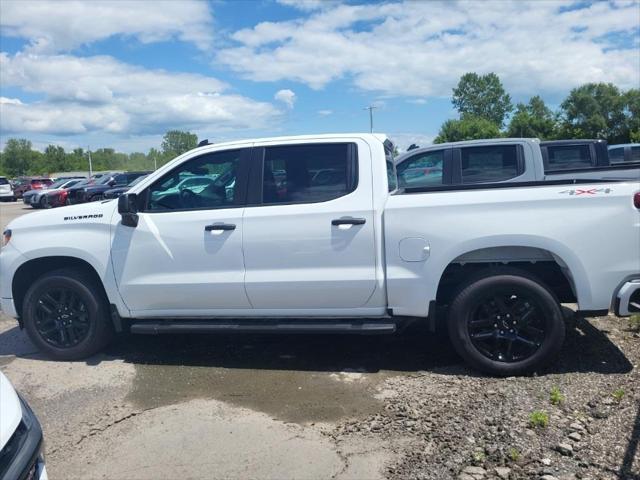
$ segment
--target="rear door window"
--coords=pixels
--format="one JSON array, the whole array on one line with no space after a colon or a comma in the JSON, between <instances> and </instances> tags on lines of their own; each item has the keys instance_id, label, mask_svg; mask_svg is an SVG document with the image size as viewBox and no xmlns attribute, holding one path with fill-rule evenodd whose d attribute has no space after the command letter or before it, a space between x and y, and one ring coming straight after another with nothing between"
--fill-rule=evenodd
<instances>
[{"instance_id":1,"label":"rear door window","mask_svg":"<svg viewBox=\"0 0 640 480\"><path fill-rule=\"evenodd\" d=\"M461 180L463 184L486 183L509 180L521 174L518 158L518 147L515 145L499 145L497 146L486 146L461 148Z\"/></svg>"},{"instance_id":2,"label":"rear door window","mask_svg":"<svg viewBox=\"0 0 640 480\"><path fill-rule=\"evenodd\" d=\"M444 157L444 150L437 150L420 153L403 161L397 166L398 183L400 188L427 187L439 186L443 184Z\"/></svg>"},{"instance_id":3,"label":"rear door window","mask_svg":"<svg viewBox=\"0 0 640 480\"><path fill-rule=\"evenodd\" d=\"M355 156L355 148L350 148L351 144L316 144L269 147L264 148L264 157L262 187L262 203L267 204L283 204L323 202L338 198L354 191L357 185L357 160Z\"/></svg>"},{"instance_id":4,"label":"rear door window","mask_svg":"<svg viewBox=\"0 0 640 480\"><path fill-rule=\"evenodd\" d=\"M633 162L640 162L640 146L634 146L630 147L630 161Z\"/></svg>"},{"instance_id":5,"label":"rear door window","mask_svg":"<svg viewBox=\"0 0 640 480\"><path fill-rule=\"evenodd\" d=\"M624 161L624 147L621 147L617 148L613 148L608 150L608 154L610 163L620 163Z\"/></svg>"},{"instance_id":6,"label":"rear door window","mask_svg":"<svg viewBox=\"0 0 640 480\"><path fill-rule=\"evenodd\" d=\"M585 168L589 168L593 166L589 145L563 145L559 146L547 146L548 160L547 170L568 170Z\"/></svg>"}]
</instances>

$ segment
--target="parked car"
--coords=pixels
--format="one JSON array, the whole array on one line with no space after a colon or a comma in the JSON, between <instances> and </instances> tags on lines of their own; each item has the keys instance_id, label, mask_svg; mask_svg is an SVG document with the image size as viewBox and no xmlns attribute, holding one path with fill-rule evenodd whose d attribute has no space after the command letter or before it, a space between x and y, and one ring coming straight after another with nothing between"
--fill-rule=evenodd
<instances>
[{"instance_id":1,"label":"parked car","mask_svg":"<svg viewBox=\"0 0 640 480\"><path fill-rule=\"evenodd\" d=\"M513 375L538 369L553 360L563 342L566 328L560 302L577 303L580 313L628 315L640 311L640 185L636 182L594 179L500 181L518 171L510 158L531 154L541 163L539 143L531 139L475 145L462 153L464 181L466 169L491 183L397 189L393 164L388 157L394 146L379 134L307 136L232 142L199 147L161 167L114 201L83 204L16 218L8 226L0 256L0 300L3 312L17 318L39 350L56 359L81 359L100 351L117 331L145 334L200 332L392 333L409 321L421 321L433 329L441 322L448 330L453 346L472 367L499 375ZM217 175L215 182L196 193L172 192L185 175ZM328 183L312 184L313 172L325 169L343 172ZM281 186L276 185L274 170L283 171Z\"/></svg>"},{"instance_id":2,"label":"parked car","mask_svg":"<svg viewBox=\"0 0 640 480\"><path fill-rule=\"evenodd\" d=\"M65 204L70 205L85 202L79 198L84 196L84 189L93 185L104 185L108 186L116 176L122 172L108 172L92 176L86 183L78 184L70 188L66 189Z\"/></svg>"},{"instance_id":3,"label":"parked car","mask_svg":"<svg viewBox=\"0 0 640 480\"><path fill-rule=\"evenodd\" d=\"M123 193L127 191L132 187L144 179L148 175L143 175L138 177L128 184L128 185L112 188L104 192L103 197L105 199L113 199L119 197Z\"/></svg>"},{"instance_id":4,"label":"parked car","mask_svg":"<svg viewBox=\"0 0 640 480\"><path fill-rule=\"evenodd\" d=\"M76 183L65 188L60 188L43 191L43 194L39 201L43 204L43 208L50 208L63 206L67 204L66 201L69 189L91 184L96 180L93 178L87 178L89 179L80 180Z\"/></svg>"},{"instance_id":5,"label":"parked car","mask_svg":"<svg viewBox=\"0 0 640 480\"><path fill-rule=\"evenodd\" d=\"M44 444L42 429L37 418L25 400L19 396L5 375L0 371L0 478L8 480L47 480L48 478L43 454Z\"/></svg>"},{"instance_id":6,"label":"parked car","mask_svg":"<svg viewBox=\"0 0 640 480\"><path fill-rule=\"evenodd\" d=\"M87 185L77 190L75 198L77 203L81 203L102 200L105 192L115 187L125 187L134 180L149 173L148 171L141 171L137 172L127 172L118 174L105 183L98 182L92 185Z\"/></svg>"},{"instance_id":7,"label":"parked car","mask_svg":"<svg viewBox=\"0 0 640 480\"><path fill-rule=\"evenodd\" d=\"M14 182L14 195L16 199L21 199L25 191L47 188L49 186L53 183L52 179L44 177L18 177Z\"/></svg>"},{"instance_id":8,"label":"parked car","mask_svg":"<svg viewBox=\"0 0 640 480\"><path fill-rule=\"evenodd\" d=\"M446 187L452 185L470 185L497 182L550 181L563 181L573 179L583 179L640 180L640 165L593 165L596 151L600 151L600 162L608 162L606 147L602 154L602 143L597 140L598 149L591 145L592 141L544 142L540 143L534 139L498 139L476 140L439 144L411 150L395 159L399 185L403 188L421 188Z\"/></svg>"},{"instance_id":9,"label":"parked car","mask_svg":"<svg viewBox=\"0 0 640 480\"><path fill-rule=\"evenodd\" d=\"M15 199L14 193L11 185L7 178L3 176L0 176L0 201L14 201Z\"/></svg>"},{"instance_id":10,"label":"parked car","mask_svg":"<svg viewBox=\"0 0 640 480\"><path fill-rule=\"evenodd\" d=\"M45 208L47 205L46 198L49 193L66 188L68 188L79 183L85 179L84 177L61 177L46 188L42 189L26 191L23 195L23 203L34 208Z\"/></svg>"},{"instance_id":11,"label":"parked car","mask_svg":"<svg viewBox=\"0 0 640 480\"><path fill-rule=\"evenodd\" d=\"M640 164L640 143L631 143L629 144L624 144L610 145L608 148L608 154L611 164L632 162Z\"/></svg>"}]
</instances>

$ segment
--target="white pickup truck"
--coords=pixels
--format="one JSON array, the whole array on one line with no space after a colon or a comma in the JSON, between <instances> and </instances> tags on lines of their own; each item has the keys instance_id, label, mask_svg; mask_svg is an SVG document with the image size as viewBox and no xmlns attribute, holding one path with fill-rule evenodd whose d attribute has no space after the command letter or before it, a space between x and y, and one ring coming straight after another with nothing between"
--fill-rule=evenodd
<instances>
[{"instance_id":1,"label":"white pickup truck","mask_svg":"<svg viewBox=\"0 0 640 480\"><path fill-rule=\"evenodd\" d=\"M275 138L200 146L158 169L117 200L78 205L24 215L9 223L0 257L2 310L16 318L39 348L56 359L81 359L102 349L115 332L150 333L207 332L388 333L417 318L435 327L437 321L445 321L455 349L473 367L498 375L511 375L533 370L552 360L563 342L565 328L560 302L573 302L583 311L627 315L640 309L640 183L619 181L547 181L444 186L434 189L397 189L394 167L387 154L392 147L383 135L347 134ZM183 180L195 176L211 179L192 188ZM533 148L533 141L521 140L522 148Z\"/></svg>"}]
</instances>

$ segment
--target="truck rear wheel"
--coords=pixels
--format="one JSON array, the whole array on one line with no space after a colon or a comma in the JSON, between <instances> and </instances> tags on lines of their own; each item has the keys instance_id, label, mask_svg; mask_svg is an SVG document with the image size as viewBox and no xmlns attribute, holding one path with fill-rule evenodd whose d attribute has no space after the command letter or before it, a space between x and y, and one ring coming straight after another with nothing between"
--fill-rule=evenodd
<instances>
[{"instance_id":1,"label":"truck rear wheel","mask_svg":"<svg viewBox=\"0 0 640 480\"><path fill-rule=\"evenodd\" d=\"M92 278L80 270L74 269L61 269L46 274L36 280L26 293L23 304L23 319L26 331L34 344L42 351L52 358L58 360L77 360L86 358L100 351L113 336L113 326L110 321L107 302L102 291Z\"/></svg>"},{"instance_id":2,"label":"truck rear wheel","mask_svg":"<svg viewBox=\"0 0 640 480\"><path fill-rule=\"evenodd\" d=\"M526 272L508 268L500 268L485 273L466 284L455 297L450 307L448 323L449 335L456 350L471 367L495 375L504 376L517 375L533 371L550 362L559 352L564 340L565 327L559 303L554 294L540 281Z\"/></svg>"}]
</instances>

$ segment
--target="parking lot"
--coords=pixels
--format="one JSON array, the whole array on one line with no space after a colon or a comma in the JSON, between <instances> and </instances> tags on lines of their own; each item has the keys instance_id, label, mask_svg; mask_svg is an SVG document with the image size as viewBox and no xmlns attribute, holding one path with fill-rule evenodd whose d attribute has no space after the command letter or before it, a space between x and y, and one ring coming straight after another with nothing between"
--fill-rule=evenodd
<instances>
[{"instance_id":1,"label":"parking lot","mask_svg":"<svg viewBox=\"0 0 640 480\"><path fill-rule=\"evenodd\" d=\"M582 319L567 312L568 332L566 345L559 360L546 371L531 377L500 379L482 376L463 366L443 333L430 334L417 325L396 336L359 337L319 336L121 336L103 353L83 362L52 362L40 355L12 319L0 315L0 368L31 404L44 426L49 474L52 479L299 478L373 479L378 478L541 478L640 478L640 394L640 336L631 329L627 321L609 317ZM0 205L0 219L3 229L10 220L32 210L21 203ZM546 428L532 428L528 418L533 411L545 411L550 417ZM565 398L554 405L549 400L549 392L556 386Z\"/></svg>"}]
</instances>

